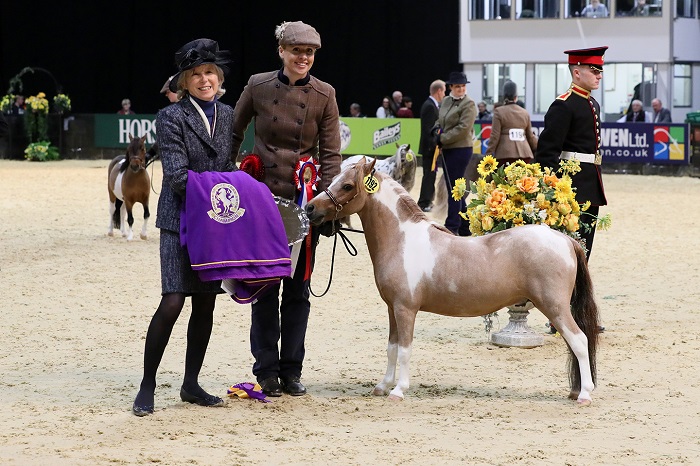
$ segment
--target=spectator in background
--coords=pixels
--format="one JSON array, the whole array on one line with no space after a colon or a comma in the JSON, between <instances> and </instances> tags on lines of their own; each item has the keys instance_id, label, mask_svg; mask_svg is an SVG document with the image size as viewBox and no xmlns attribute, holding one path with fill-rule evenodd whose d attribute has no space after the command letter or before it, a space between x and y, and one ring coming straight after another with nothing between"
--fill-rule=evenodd
<instances>
[{"instance_id":1,"label":"spectator in background","mask_svg":"<svg viewBox=\"0 0 700 466\"><path fill-rule=\"evenodd\" d=\"M130 99L126 98L124 99L123 99L121 103L122 107L117 113L121 115L126 115L135 114L135 112L131 110L131 103Z\"/></svg>"},{"instance_id":2,"label":"spectator in background","mask_svg":"<svg viewBox=\"0 0 700 466\"><path fill-rule=\"evenodd\" d=\"M412 98L408 96L403 98L403 102L404 106L399 109L396 116L399 118L413 118L414 116L412 109Z\"/></svg>"},{"instance_id":3,"label":"spectator in background","mask_svg":"<svg viewBox=\"0 0 700 466\"><path fill-rule=\"evenodd\" d=\"M672 123L671 112L667 109L663 108L662 103L659 98L654 98L651 103L653 111L653 115L652 120L653 123Z\"/></svg>"},{"instance_id":4,"label":"spectator in background","mask_svg":"<svg viewBox=\"0 0 700 466\"><path fill-rule=\"evenodd\" d=\"M635 7L632 9L631 14L633 16L649 16L650 14L649 5L646 4L646 0L637 0Z\"/></svg>"},{"instance_id":5,"label":"spectator in background","mask_svg":"<svg viewBox=\"0 0 700 466\"><path fill-rule=\"evenodd\" d=\"M625 120L627 122L645 122L645 118L646 116L644 111L642 102L640 100L634 99L631 106L632 107L631 111L627 113Z\"/></svg>"},{"instance_id":6,"label":"spectator in background","mask_svg":"<svg viewBox=\"0 0 700 466\"><path fill-rule=\"evenodd\" d=\"M11 114L16 115L20 115L25 113L25 99L23 95L16 95L15 97L15 101L12 107Z\"/></svg>"},{"instance_id":7,"label":"spectator in background","mask_svg":"<svg viewBox=\"0 0 700 466\"><path fill-rule=\"evenodd\" d=\"M160 93L165 95L165 96L169 101L171 103L175 103L179 100L177 95L178 94L171 91L169 86L173 77L174 76L170 76L166 81L162 88L161 87Z\"/></svg>"},{"instance_id":8,"label":"spectator in background","mask_svg":"<svg viewBox=\"0 0 700 466\"><path fill-rule=\"evenodd\" d=\"M397 90L392 93L392 97L390 103L391 109L394 116L398 115L398 111L403 105L403 96L402 92Z\"/></svg>"},{"instance_id":9,"label":"spectator in background","mask_svg":"<svg viewBox=\"0 0 700 466\"><path fill-rule=\"evenodd\" d=\"M595 18L608 17L609 13L607 7L599 2L601 0L591 0L590 4L583 8L580 15L582 17Z\"/></svg>"},{"instance_id":10,"label":"spectator in background","mask_svg":"<svg viewBox=\"0 0 700 466\"><path fill-rule=\"evenodd\" d=\"M419 150L422 159L423 175L418 203L422 211L429 212L432 210L435 191L435 184L436 172L433 170L432 165L436 147L435 140L432 134L432 130L438 118L440 104L445 97L446 89L446 85L444 81L440 80L435 80L430 86L429 90L430 94L420 109L421 131Z\"/></svg>"},{"instance_id":11,"label":"spectator in background","mask_svg":"<svg viewBox=\"0 0 700 466\"><path fill-rule=\"evenodd\" d=\"M367 117L361 112L361 108L360 104L356 103L352 103L350 106L350 117L354 117L361 118Z\"/></svg>"},{"instance_id":12,"label":"spectator in background","mask_svg":"<svg viewBox=\"0 0 700 466\"><path fill-rule=\"evenodd\" d=\"M483 101L482 101L477 104L478 115L477 113L477 120L487 121L491 121L492 119L492 114L488 110L485 102Z\"/></svg>"},{"instance_id":13,"label":"spectator in background","mask_svg":"<svg viewBox=\"0 0 700 466\"><path fill-rule=\"evenodd\" d=\"M394 112L392 111L390 102L391 102L389 97L386 96L383 98L382 105L377 109L376 114L376 118L394 118L395 116Z\"/></svg>"}]
</instances>

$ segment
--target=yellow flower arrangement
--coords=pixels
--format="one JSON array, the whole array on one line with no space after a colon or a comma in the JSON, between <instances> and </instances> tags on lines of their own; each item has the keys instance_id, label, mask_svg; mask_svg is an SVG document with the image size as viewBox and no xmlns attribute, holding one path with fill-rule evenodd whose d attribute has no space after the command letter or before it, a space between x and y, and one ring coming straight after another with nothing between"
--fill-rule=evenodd
<instances>
[{"instance_id":1,"label":"yellow flower arrangement","mask_svg":"<svg viewBox=\"0 0 700 466\"><path fill-rule=\"evenodd\" d=\"M5 94L0 100L0 112L8 114L11 113L13 104L15 99L15 95L13 94Z\"/></svg>"},{"instance_id":2,"label":"yellow flower arrangement","mask_svg":"<svg viewBox=\"0 0 700 466\"><path fill-rule=\"evenodd\" d=\"M31 110L31 111L36 113L47 114L49 109L49 103L44 92L40 92L35 96L31 96L26 99L26 104L27 110Z\"/></svg>"},{"instance_id":3,"label":"yellow flower arrangement","mask_svg":"<svg viewBox=\"0 0 700 466\"><path fill-rule=\"evenodd\" d=\"M572 186L571 176L580 171L579 161L561 161L559 170L554 171L548 167L542 169L538 163L530 164L520 161L505 166L498 166L497 160L488 154L480 163L477 169L480 177L476 182L472 182L467 190L465 178L456 179L452 194L455 201L470 193L474 195L467 207L467 211L459 214L470 221L470 230L472 234L478 236L528 224L545 224L580 241L579 227L582 223L585 229L592 228L592 223L584 223L580 217L586 215L591 216L599 229L604 230L611 226L610 213L600 218L586 212L591 203L580 205L575 198L575 190Z\"/></svg>"},{"instance_id":4,"label":"yellow flower arrangement","mask_svg":"<svg viewBox=\"0 0 700 466\"><path fill-rule=\"evenodd\" d=\"M62 113L67 112L71 110L71 100L67 95L63 94L59 94L54 96L53 100L54 108L58 113Z\"/></svg>"}]
</instances>

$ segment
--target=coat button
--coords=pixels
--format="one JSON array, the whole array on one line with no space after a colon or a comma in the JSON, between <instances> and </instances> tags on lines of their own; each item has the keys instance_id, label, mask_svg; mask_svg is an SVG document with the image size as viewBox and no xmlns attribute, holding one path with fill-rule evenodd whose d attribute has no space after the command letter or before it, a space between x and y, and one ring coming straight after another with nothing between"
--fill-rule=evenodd
<instances>
[{"instance_id":1,"label":"coat button","mask_svg":"<svg viewBox=\"0 0 700 466\"><path fill-rule=\"evenodd\" d=\"M276 148L275 146L273 149L274 152L277 152L278 150L277 146Z\"/></svg>"},{"instance_id":2,"label":"coat button","mask_svg":"<svg viewBox=\"0 0 700 466\"><path fill-rule=\"evenodd\" d=\"M277 121L277 117L275 115L273 118L273 121Z\"/></svg>"},{"instance_id":3,"label":"coat button","mask_svg":"<svg viewBox=\"0 0 700 466\"><path fill-rule=\"evenodd\" d=\"M304 94L305 93L308 93L309 91L309 89L305 89L307 88L303 89Z\"/></svg>"},{"instance_id":4,"label":"coat button","mask_svg":"<svg viewBox=\"0 0 700 466\"><path fill-rule=\"evenodd\" d=\"M295 137L295 140L299 140L300 138L297 134Z\"/></svg>"},{"instance_id":5,"label":"coat button","mask_svg":"<svg viewBox=\"0 0 700 466\"><path fill-rule=\"evenodd\" d=\"M305 104L304 103L300 103L300 106L303 110L305 108Z\"/></svg>"},{"instance_id":6,"label":"coat button","mask_svg":"<svg viewBox=\"0 0 700 466\"><path fill-rule=\"evenodd\" d=\"M274 99L273 102L275 105L278 104L278 99Z\"/></svg>"},{"instance_id":7,"label":"coat button","mask_svg":"<svg viewBox=\"0 0 700 466\"><path fill-rule=\"evenodd\" d=\"M294 153L298 153L299 151L299 149L294 149L293 151Z\"/></svg>"},{"instance_id":8,"label":"coat button","mask_svg":"<svg viewBox=\"0 0 700 466\"><path fill-rule=\"evenodd\" d=\"M302 125L303 123L304 122L300 119L298 119L297 122L298 125Z\"/></svg>"},{"instance_id":9,"label":"coat button","mask_svg":"<svg viewBox=\"0 0 700 466\"><path fill-rule=\"evenodd\" d=\"M278 184L278 180L276 179L274 179L273 182L273 184L276 184L274 185Z\"/></svg>"},{"instance_id":10,"label":"coat button","mask_svg":"<svg viewBox=\"0 0 700 466\"><path fill-rule=\"evenodd\" d=\"M280 84L278 82L275 86L276 88L280 88Z\"/></svg>"}]
</instances>

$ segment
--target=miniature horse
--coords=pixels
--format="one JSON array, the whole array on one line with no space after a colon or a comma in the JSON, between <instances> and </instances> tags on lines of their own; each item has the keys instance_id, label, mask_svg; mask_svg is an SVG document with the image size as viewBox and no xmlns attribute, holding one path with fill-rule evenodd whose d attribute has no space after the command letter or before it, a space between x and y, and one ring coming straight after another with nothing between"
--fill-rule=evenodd
<instances>
[{"instance_id":1,"label":"miniature horse","mask_svg":"<svg viewBox=\"0 0 700 466\"><path fill-rule=\"evenodd\" d=\"M385 159L377 160L375 167L376 171L384 173L390 176L402 185L406 191L410 192L414 186L417 161L415 154L410 148L410 144L404 144L400 145L396 143L397 150L393 156ZM348 158L342 162L341 169L360 160L365 157L368 163L375 159L362 155L356 155Z\"/></svg>"},{"instance_id":2,"label":"miniature horse","mask_svg":"<svg viewBox=\"0 0 700 466\"><path fill-rule=\"evenodd\" d=\"M128 241L133 240L133 227L134 219L132 211L134 204L138 202L142 204L144 212L144 221L140 235L143 240L147 240L147 223L150 216L149 208L150 180L148 173L145 168L146 158L145 142L146 136L134 139L130 134L130 142L127 148L126 156L122 155L115 157L110 163L108 169L108 189L110 204L110 223L107 235L112 236L114 227L121 229L122 236L126 236ZM128 226L128 233L125 228L125 213Z\"/></svg>"},{"instance_id":3,"label":"miniature horse","mask_svg":"<svg viewBox=\"0 0 700 466\"><path fill-rule=\"evenodd\" d=\"M596 356L598 313L584 251L575 240L546 226L530 225L477 237L458 237L429 220L406 191L397 182L374 170L374 164L361 161L347 167L336 176L326 191L316 196L305 208L312 225L357 212L362 223L379 293L388 306L389 320L388 365L385 376L374 389L373 395L385 395L395 380L397 361L399 366L398 383L389 394L389 399L401 400L409 386L409 366L416 315L420 310L447 316L483 316L505 307L530 300L559 330L569 347L570 398L582 405L589 405L596 377Z\"/></svg>"}]
</instances>

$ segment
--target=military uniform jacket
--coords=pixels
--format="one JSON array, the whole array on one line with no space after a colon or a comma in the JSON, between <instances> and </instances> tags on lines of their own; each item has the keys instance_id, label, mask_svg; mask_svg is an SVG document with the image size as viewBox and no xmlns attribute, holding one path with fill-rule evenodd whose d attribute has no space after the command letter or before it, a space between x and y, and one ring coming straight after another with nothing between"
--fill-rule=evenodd
<instances>
[{"instance_id":1,"label":"military uniform jacket","mask_svg":"<svg viewBox=\"0 0 700 466\"><path fill-rule=\"evenodd\" d=\"M496 108L493 112L491 133L486 154L490 154L499 159L519 159L526 160L534 158L534 152L537 148L537 140L532 131L530 117L527 111L519 106L514 101L505 105Z\"/></svg>"},{"instance_id":2,"label":"military uniform jacket","mask_svg":"<svg viewBox=\"0 0 700 466\"><path fill-rule=\"evenodd\" d=\"M261 158L265 171L264 182L275 195L294 200L297 192L294 175L297 162L302 158L312 156L320 163L321 178L318 183L317 192L321 192L328 187L333 177L339 173L341 160L340 147L339 115L334 87L309 75L306 84L292 86L284 83L278 77L279 70L251 76L235 107L235 119L233 128L234 152L238 152L248 126L255 117L255 137L253 153Z\"/></svg>"},{"instance_id":3,"label":"military uniform jacket","mask_svg":"<svg viewBox=\"0 0 700 466\"><path fill-rule=\"evenodd\" d=\"M156 118L157 136L163 171L163 181L158 204L156 227L179 233L181 204L185 195L188 172L190 170L200 173L208 171L232 171L236 169L232 153L233 138L232 140L233 108L220 102L216 103L216 118L213 136L210 135L200 114L189 98L185 97L180 101L159 111Z\"/></svg>"},{"instance_id":4,"label":"military uniform jacket","mask_svg":"<svg viewBox=\"0 0 700 466\"><path fill-rule=\"evenodd\" d=\"M466 94L462 99L456 100L449 96L445 97L441 103L439 113L437 125L443 130L440 139L443 149L448 149L469 147L473 147L473 127L477 113L476 105Z\"/></svg>"},{"instance_id":5,"label":"military uniform jacket","mask_svg":"<svg viewBox=\"0 0 700 466\"><path fill-rule=\"evenodd\" d=\"M545 127L540 135L534 160L544 166L559 169L560 155L562 151L578 152L588 154L600 154L600 134L599 105L587 90L572 84L571 88L552 103L545 116ZM576 198L579 203L590 201L593 206L607 205L601 174L600 165L580 162L581 171L572 177L572 185L576 190Z\"/></svg>"}]
</instances>

